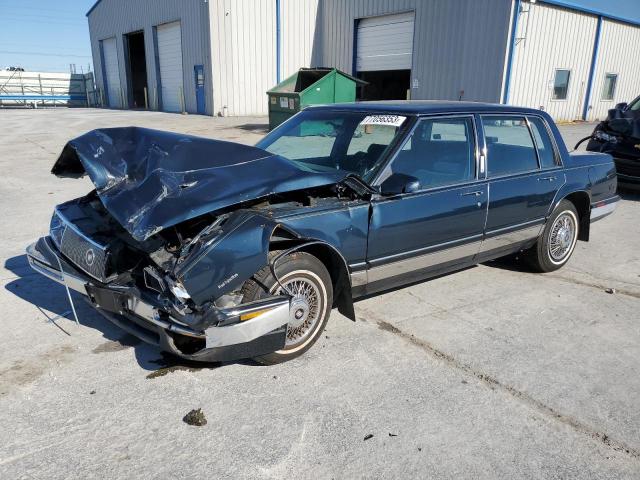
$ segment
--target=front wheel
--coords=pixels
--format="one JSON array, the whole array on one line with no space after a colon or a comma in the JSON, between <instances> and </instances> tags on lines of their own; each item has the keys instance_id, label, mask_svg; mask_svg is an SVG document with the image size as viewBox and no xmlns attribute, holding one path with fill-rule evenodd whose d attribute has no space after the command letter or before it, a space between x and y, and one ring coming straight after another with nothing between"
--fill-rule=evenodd
<instances>
[{"instance_id":1,"label":"front wheel","mask_svg":"<svg viewBox=\"0 0 640 480\"><path fill-rule=\"evenodd\" d=\"M333 291L331 277L323 263L314 256L304 252L294 252L278 261L275 269L279 282L273 276L269 267L265 267L243 286L243 303L275 295L286 294L291 296L291 317L287 326L285 345L281 350L255 358L259 363L270 365L283 362L302 355L317 341L324 329L330 315L333 302Z\"/></svg>"},{"instance_id":2,"label":"front wheel","mask_svg":"<svg viewBox=\"0 0 640 480\"><path fill-rule=\"evenodd\" d=\"M574 205L567 200L563 200L556 208L547 222L543 231L536 244L529 251L527 256L530 264L536 270L540 272L550 272L561 268L569 259L574 249L577 242L579 224L577 211Z\"/></svg>"}]
</instances>

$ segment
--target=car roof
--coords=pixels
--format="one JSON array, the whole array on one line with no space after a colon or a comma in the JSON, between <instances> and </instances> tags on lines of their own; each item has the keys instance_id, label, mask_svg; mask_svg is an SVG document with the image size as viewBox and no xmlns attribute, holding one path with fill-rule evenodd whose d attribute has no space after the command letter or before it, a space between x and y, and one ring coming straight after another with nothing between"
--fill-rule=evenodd
<instances>
[{"instance_id":1,"label":"car roof","mask_svg":"<svg viewBox=\"0 0 640 480\"><path fill-rule=\"evenodd\" d=\"M309 106L308 108L315 110L334 111L338 110L343 111L348 111L385 114L388 113L409 114L413 115L469 112L512 113L541 114L540 110L525 107L488 103L461 101L417 100L411 100L403 101L392 100L388 101L370 101Z\"/></svg>"}]
</instances>

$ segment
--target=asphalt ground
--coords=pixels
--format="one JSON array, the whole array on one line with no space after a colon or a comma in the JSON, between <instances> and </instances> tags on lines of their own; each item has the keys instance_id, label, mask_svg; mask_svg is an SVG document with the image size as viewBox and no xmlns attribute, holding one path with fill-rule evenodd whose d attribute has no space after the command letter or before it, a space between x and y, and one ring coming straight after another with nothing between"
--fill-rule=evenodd
<instances>
[{"instance_id":1,"label":"asphalt ground","mask_svg":"<svg viewBox=\"0 0 640 480\"><path fill-rule=\"evenodd\" d=\"M320 341L302 358L269 368L245 361L221 365L194 366L178 363L115 328L78 298L79 327L67 314L69 307L64 288L29 270L23 249L36 238L46 234L53 205L87 193L92 187L88 180L57 179L48 172L67 139L97 127L136 125L253 143L264 133L265 118L216 118L158 113L58 108L54 110L0 110L1 306L0 387L0 479L115 478L599 478L640 478L640 197L626 193L615 213L592 226L590 243L579 242L568 265L553 274L532 274L515 261L493 262L358 302L355 323L334 312ZM569 145L591 132L593 124L575 124L560 127ZM200 407L208 422L200 427L185 424L184 415Z\"/></svg>"}]
</instances>

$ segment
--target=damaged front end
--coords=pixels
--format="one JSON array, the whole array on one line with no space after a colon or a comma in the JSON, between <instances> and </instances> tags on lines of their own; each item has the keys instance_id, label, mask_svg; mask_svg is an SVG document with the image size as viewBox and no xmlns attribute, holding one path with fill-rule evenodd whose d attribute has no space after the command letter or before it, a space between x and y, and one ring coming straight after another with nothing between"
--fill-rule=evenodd
<instances>
[{"instance_id":1,"label":"damaged front end","mask_svg":"<svg viewBox=\"0 0 640 480\"><path fill-rule=\"evenodd\" d=\"M90 195L56 206L48 235L27 248L29 263L36 271L82 295L109 320L145 341L187 359L203 361L223 361L258 356L279 350L284 346L287 326L290 320L290 296L276 295L250 302L243 302L242 285L269 262L269 244L275 231L283 228L267 214L251 206L272 196L298 190L304 186L312 188L334 184L336 178L300 171L287 161L256 148L140 129L112 129L92 132L69 143L53 169L55 175L77 177L87 173L97 188Z\"/></svg>"},{"instance_id":2,"label":"damaged front end","mask_svg":"<svg viewBox=\"0 0 640 480\"><path fill-rule=\"evenodd\" d=\"M29 263L35 270L81 294L109 320L145 341L184 358L205 361L224 361L273 352L283 347L289 318L289 296L275 296L255 302L243 303L238 288L262 265L267 264L268 241L275 224L267 219L247 212L227 215L215 221L197 236L182 245L173 245L163 237L138 243L117 227L107 236L102 235L103 223L92 224L87 217L81 217L80 212L97 207L97 199L86 198L58 206L52 220L50 234L27 248Z\"/></svg>"},{"instance_id":3,"label":"damaged front end","mask_svg":"<svg viewBox=\"0 0 640 480\"><path fill-rule=\"evenodd\" d=\"M591 135L579 142L576 148L584 141L588 140L587 149L589 151L611 154L615 162L619 185L629 188L640 188L640 118L623 109L610 109L607 119L598 124Z\"/></svg>"}]
</instances>

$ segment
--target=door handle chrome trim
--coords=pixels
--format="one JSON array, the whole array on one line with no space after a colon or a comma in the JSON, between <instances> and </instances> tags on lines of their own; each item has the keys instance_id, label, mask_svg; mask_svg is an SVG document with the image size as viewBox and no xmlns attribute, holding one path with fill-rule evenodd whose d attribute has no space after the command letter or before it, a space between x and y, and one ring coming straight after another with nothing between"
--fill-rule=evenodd
<instances>
[{"instance_id":1,"label":"door handle chrome trim","mask_svg":"<svg viewBox=\"0 0 640 480\"><path fill-rule=\"evenodd\" d=\"M469 192L465 192L460 194L460 196L479 196L483 194L485 192L483 191L473 191Z\"/></svg>"},{"instance_id":2,"label":"door handle chrome trim","mask_svg":"<svg viewBox=\"0 0 640 480\"><path fill-rule=\"evenodd\" d=\"M538 181L549 181L551 182L557 179L557 177L555 176L549 176L547 177L540 177L539 176Z\"/></svg>"}]
</instances>

